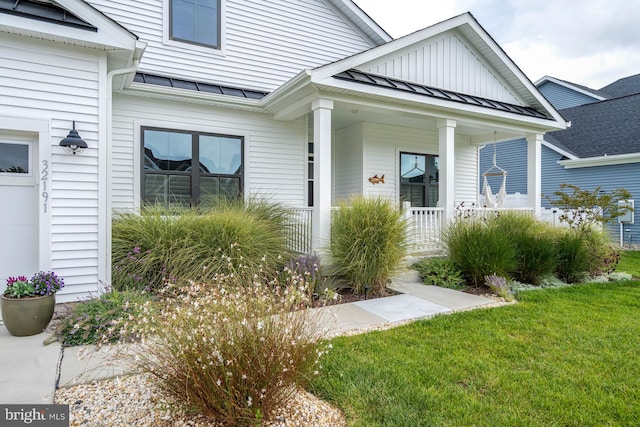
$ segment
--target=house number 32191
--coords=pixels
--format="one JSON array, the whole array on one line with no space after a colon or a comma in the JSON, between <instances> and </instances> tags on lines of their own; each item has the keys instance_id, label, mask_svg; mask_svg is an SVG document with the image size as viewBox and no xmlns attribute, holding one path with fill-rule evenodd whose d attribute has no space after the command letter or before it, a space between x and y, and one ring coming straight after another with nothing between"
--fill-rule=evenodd
<instances>
[{"instance_id":1,"label":"house number 32191","mask_svg":"<svg viewBox=\"0 0 640 427\"><path fill-rule=\"evenodd\" d=\"M40 180L42 184L42 190L41 194L43 206L43 213L47 213L49 195L47 189L47 185L49 177L49 164L47 160L42 160L42 165L40 177Z\"/></svg>"}]
</instances>

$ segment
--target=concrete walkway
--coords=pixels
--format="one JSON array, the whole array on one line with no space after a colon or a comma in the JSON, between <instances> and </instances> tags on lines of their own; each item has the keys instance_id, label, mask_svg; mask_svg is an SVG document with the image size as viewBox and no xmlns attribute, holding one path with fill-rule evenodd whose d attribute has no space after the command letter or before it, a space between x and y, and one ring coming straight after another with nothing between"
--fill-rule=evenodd
<instances>
[{"instance_id":1,"label":"concrete walkway","mask_svg":"<svg viewBox=\"0 0 640 427\"><path fill-rule=\"evenodd\" d=\"M44 333L30 337L12 337L4 327L0 325L0 364L2 371L0 378L0 404L20 403L27 404L52 403L55 388L112 377L127 371L127 367L111 363L105 350L97 352L82 347L62 348L58 342L44 346L43 342L48 338L48 334ZM387 297L337 305L318 309L327 313L329 321L329 336L341 335L352 331L374 329L392 324L451 312L491 306L495 304L494 300L444 288L422 285L416 272L408 272L397 276L389 287L402 294ZM91 354L83 355L88 350Z\"/></svg>"}]
</instances>

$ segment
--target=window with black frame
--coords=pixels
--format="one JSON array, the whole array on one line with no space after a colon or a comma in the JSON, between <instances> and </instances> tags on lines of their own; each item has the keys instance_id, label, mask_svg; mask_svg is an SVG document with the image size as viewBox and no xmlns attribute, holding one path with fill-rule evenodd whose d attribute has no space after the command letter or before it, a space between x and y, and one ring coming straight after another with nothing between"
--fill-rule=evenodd
<instances>
[{"instance_id":1,"label":"window with black frame","mask_svg":"<svg viewBox=\"0 0 640 427\"><path fill-rule=\"evenodd\" d=\"M216 48L220 48L220 0L168 0L170 3L170 39Z\"/></svg>"},{"instance_id":2,"label":"window with black frame","mask_svg":"<svg viewBox=\"0 0 640 427\"><path fill-rule=\"evenodd\" d=\"M438 194L439 176L439 161L438 156L415 153L406 153L400 153L400 201L410 201L412 207L436 207L439 198Z\"/></svg>"},{"instance_id":3,"label":"window with black frame","mask_svg":"<svg viewBox=\"0 0 640 427\"><path fill-rule=\"evenodd\" d=\"M145 203L195 205L220 198L233 199L240 197L243 191L243 137L151 128L144 128L142 132L143 158L142 196Z\"/></svg>"}]
</instances>

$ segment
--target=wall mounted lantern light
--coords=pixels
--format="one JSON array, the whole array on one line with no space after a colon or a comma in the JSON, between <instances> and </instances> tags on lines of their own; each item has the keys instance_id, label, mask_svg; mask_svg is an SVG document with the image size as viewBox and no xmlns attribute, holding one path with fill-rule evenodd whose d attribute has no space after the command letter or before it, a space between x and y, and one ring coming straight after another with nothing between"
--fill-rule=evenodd
<instances>
[{"instance_id":1,"label":"wall mounted lantern light","mask_svg":"<svg viewBox=\"0 0 640 427\"><path fill-rule=\"evenodd\" d=\"M60 141L59 145L65 148L66 151L70 152L74 155L84 149L88 147L86 142L81 138L75 128L75 121L73 121L73 128L65 138Z\"/></svg>"}]
</instances>

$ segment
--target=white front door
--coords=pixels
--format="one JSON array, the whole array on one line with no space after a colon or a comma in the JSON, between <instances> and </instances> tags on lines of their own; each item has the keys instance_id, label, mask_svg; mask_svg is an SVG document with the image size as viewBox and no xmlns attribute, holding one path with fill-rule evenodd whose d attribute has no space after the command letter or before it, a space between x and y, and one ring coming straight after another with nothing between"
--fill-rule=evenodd
<instances>
[{"instance_id":1,"label":"white front door","mask_svg":"<svg viewBox=\"0 0 640 427\"><path fill-rule=\"evenodd\" d=\"M5 290L7 277L12 276L24 275L29 277L35 273L38 265L36 189L36 179L37 151L34 137L24 134L4 133L0 131L0 293Z\"/></svg>"}]
</instances>

